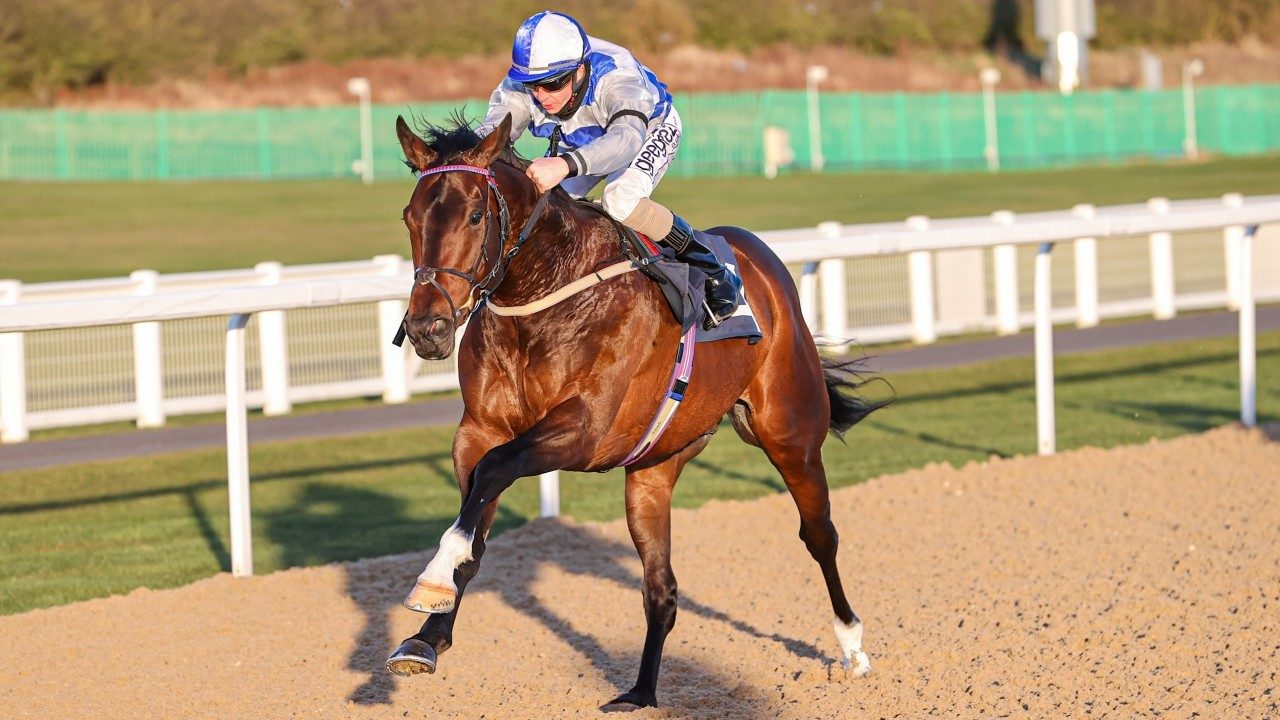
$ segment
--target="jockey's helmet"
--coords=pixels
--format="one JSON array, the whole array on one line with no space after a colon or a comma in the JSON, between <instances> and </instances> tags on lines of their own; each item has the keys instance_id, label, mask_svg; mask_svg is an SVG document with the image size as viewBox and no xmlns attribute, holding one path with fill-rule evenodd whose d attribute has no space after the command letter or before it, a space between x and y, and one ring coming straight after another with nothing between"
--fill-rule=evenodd
<instances>
[{"instance_id":1,"label":"jockey's helmet","mask_svg":"<svg viewBox=\"0 0 1280 720\"><path fill-rule=\"evenodd\" d=\"M549 83L570 74L584 62L588 49L588 37L581 25L570 16L551 11L542 11L525 20L516 33L512 49L512 64L507 74L512 81L529 85Z\"/></svg>"}]
</instances>

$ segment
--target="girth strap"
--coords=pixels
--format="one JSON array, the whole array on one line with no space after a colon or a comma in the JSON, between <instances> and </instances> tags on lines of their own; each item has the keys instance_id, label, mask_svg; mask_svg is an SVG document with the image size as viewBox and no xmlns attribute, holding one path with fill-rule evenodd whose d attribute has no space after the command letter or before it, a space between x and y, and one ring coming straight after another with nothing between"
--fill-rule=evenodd
<instances>
[{"instance_id":1,"label":"girth strap","mask_svg":"<svg viewBox=\"0 0 1280 720\"><path fill-rule=\"evenodd\" d=\"M622 467L631 465L640 459L654 447L671 422L684 396L692 372L696 342L697 324L688 329L682 338L677 353L675 367L664 399L644 436L639 443L626 458L618 464Z\"/></svg>"}]
</instances>

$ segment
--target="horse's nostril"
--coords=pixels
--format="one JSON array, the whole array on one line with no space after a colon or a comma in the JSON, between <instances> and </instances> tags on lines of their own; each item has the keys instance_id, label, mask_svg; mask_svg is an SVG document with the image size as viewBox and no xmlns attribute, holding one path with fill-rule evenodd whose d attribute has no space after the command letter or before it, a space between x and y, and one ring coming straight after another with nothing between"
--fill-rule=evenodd
<instances>
[{"instance_id":1,"label":"horse's nostril","mask_svg":"<svg viewBox=\"0 0 1280 720\"><path fill-rule=\"evenodd\" d=\"M439 335L447 332L449 328L448 320L444 318L438 318L428 326L428 333L432 335Z\"/></svg>"}]
</instances>

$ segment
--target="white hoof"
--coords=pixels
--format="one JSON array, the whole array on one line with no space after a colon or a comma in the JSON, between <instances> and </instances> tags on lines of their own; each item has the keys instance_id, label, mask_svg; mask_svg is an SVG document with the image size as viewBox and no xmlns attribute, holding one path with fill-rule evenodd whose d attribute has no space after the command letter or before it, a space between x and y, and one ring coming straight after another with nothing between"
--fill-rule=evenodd
<instances>
[{"instance_id":1,"label":"white hoof","mask_svg":"<svg viewBox=\"0 0 1280 720\"><path fill-rule=\"evenodd\" d=\"M871 670L871 665L868 657L864 652L858 651L852 657L846 656L842 658L841 664L843 669L852 677L861 677L867 675Z\"/></svg>"},{"instance_id":2,"label":"white hoof","mask_svg":"<svg viewBox=\"0 0 1280 720\"><path fill-rule=\"evenodd\" d=\"M863 631L862 623L856 619L852 623L846 624L837 617L834 622L834 630L842 649L842 659L841 664L845 671L854 677L860 677L869 673L871 669L869 658L861 647Z\"/></svg>"}]
</instances>

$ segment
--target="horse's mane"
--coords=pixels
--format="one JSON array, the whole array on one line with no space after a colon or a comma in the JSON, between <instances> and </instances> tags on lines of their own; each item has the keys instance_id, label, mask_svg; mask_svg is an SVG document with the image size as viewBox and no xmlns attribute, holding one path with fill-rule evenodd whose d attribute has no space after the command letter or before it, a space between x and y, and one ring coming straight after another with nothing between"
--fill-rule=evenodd
<instances>
[{"instance_id":1,"label":"horse's mane","mask_svg":"<svg viewBox=\"0 0 1280 720\"><path fill-rule=\"evenodd\" d=\"M448 117L443 125L436 125L419 116L414 118L423 139L430 148L436 152L442 164L448 164L466 151L473 149L483 140L473 129L471 120L467 118L463 109L455 109ZM507 143L497 159L523 171L530 164L530 160L520 155L511 143Z\"/></svg>"}]
</instances>

